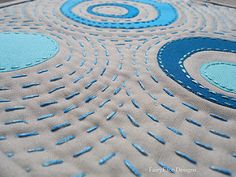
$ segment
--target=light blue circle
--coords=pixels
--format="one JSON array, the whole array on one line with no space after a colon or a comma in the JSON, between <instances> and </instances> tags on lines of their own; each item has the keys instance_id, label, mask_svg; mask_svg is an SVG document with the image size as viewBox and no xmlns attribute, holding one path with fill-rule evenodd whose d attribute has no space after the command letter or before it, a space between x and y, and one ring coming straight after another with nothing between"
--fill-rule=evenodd
<instances>
[{"instance_id":1,"label":"light blue circle","mask_svg":"<svg viewBox=\"0 0 236 177\"><path fill-rule=\"evenodd\" d=\"M202 77L210 83L219 88L227 92L229 92L236 93L236 63L220 62L209 62L211 63L204 64L201 66L200 71Z\"/></svg>"},{"instance_id":2,"label":"light blue circle","mask_svg":"<svg viewBox=\"0 0 236 177\"><path fill-rule=\"evenodd\" d=\"M87 12L94 15L98 16L114 18L132 18L136 17L139 13L139 10L137 8L127 4L115 3L105 3L101 4L96 4L88 7ZM101 7L110 7L112 6L119 7L123 8L127 10L127 13L123 15L108 14L95 12L94 9L94 8Z\"/></svg>"},{"instance_id":3,"label":"light blue circle","mask_svg":"<svg viewBox=\"0 0 236 177\"><path fill-rule=\"evenodd\" d=\"M166 26L172 23L177 19L178 15L176 10L172 5L168 3L158 2L154 0L128 0L128 1L146 4L151 5L157 12L157 17L151 20L145 21L144 22L145 18L141 21L127 22L107 22L94 21L93 19L89 19L82 17L77 14L74 13L72 9L78 5L83 2L85 2L85 0L67 0L62 6L60 10L65 16L79 23L94 27L105 28L126 29L135 29L152 27L159 26Z\"/></svg>"},{"instance_id":4,"label":"light blue circle","mask_svg":"<svg viewBox=\"0 0 236 177\"><path fill-rule=\"evenodd\" d=\"M10 32L8 33L0 33L0 72L8 72L30 67L41 63L51 58L56 55L59 50L59 47L56 41L49 37L41 34L21 33L16 33Z\"/></svg>"}]
</instances>

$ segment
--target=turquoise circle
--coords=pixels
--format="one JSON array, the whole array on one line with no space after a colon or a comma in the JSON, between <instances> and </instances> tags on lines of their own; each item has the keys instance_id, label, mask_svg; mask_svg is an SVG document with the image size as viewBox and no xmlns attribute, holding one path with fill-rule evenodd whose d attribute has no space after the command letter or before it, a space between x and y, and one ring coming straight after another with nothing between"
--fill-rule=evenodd
<instances>
[{"instance_id":1,"label":"turquoise circle","mask_svg":"<svg viewBox=\"0 0 236 177\"><path fill-rule=\"evenodd\" d=\"M98 16L114 18L132 18L136 17L139 13L139 10L137 8L127 4L117 3L105 3L101 4L96 4L88 7L87 12L94 15ZM120 7L126 9L127 11L127 13L123 15L108 14L100 13L94 11L94 8L101 7L109 7L111 6Z\"/></svg>"},{"instance_id":2,"label":"turquoise circle","mask_svg":"<svg viewBox=\"0 0 236 177\"><path fill-rule=\"evenodd\" d=\"M227 92L236 93L236 63L220 62L209 62L211 63L204 64L201 66L200 71L202 77L207 81L217 87Z\"/></svg>"},{"instance_id":3,"label":"turquoise circle","mask_svg":"<svg viewBox=\"0 0 236 177\"><path fill-rule=\"evenodd\" d=\"M158 2L154 0L126 0L128 1L145 4L152 6L156 11L158 15L154 18L150 20L145 21L145 19L132 21L131 22L132 18L130 18L129 22L124 22L102 21L96 21L95 19L83 17L73 12L73 8L74 8L84 2L86 1L84 0L67 0L61 7L60 9L62 14L74 21L85 25L95 27L102 28L123 29L137 29L153 27L161 26L165 26L169 25L177 20L178 16L178 14L176 10L171 4L163 2ZM106 18L103 13L104 19L106 19ZM95 3L97 2L95 1L90 1ZM98 15L101 16L101 14ZM93 14L96 15L98 14Z\"/></svg>"},{"instance_id":4,"label":"turquoise circle","mask_svg":"<svg viewBox=\"0 0 236 177\"><path fill-rule=\"evenodd\" d=\"M21 33L14 33L10 32L8 33L0 33L0 72L6 72L13 71L34 66L48 60L49 59L53 57L58 53L59 49L58 43L56 41L49 37L41 34Z\"/></svg>"}]
</instances>

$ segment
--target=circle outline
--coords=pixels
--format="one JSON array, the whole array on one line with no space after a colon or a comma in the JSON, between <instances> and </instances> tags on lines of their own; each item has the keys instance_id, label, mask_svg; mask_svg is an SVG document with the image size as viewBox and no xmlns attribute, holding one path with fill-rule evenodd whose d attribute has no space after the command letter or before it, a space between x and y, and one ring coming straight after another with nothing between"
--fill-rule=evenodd
<instances>
[{"instance_id":1,"label":"circle outline","mask_svg":"<svg viewBox=\"0 0 236 177\"><path fill-rule=\"evenodd\" d=\"M83 18L74 13L72 10L75 7L79 4L83 2L85 2L85 0L67 0L61 7L60 9L61 13L65 15L68 18L72 19L72 20L85 25L94 27L103 28L125 29L136 29L152 27L161 26L165 26L169 25L177 20L178 16L178 14L176 10L171 4L167 3L162 3L152 0L147 1L145 0L127 0L133 2L137 2L147 4L152 6L158 11L158 15L155 19L147 21L143 21L139 22L140 21L132 22L121 22L117 23L111 22L99 22Z\"/></svg>"},{"instance_id":2,"label":"circle outline","mask_svg":"<svg viewBox=\"0 0 236 177\"><path fill-rule=\"evenodd\" d=\"M136 17L139 13L139 10L137 8L127 4L117 3L104 3L102 4L97 4L90 6L87 8L87 12L91 14L103 17L116 18L132 18ZM111 14L99 13L92 10L95 8L100 7L104 7L107 6L112 6L119 7L123 8L127 10L127 11L128 12L123 15L115 15Z\"/></svg>"},{"instance_id":3,"label":"circle outline","mask_svg":"<svg viewBox=\"0 0 236 177\"><path fill-rule=\"evenodd\" d=\"M35 56L34 61L33 61L30 63L25 63L20 66L10 66L6 68L6 66L1 66L0 64L0 73L10 72L15 71L32 67L42 63L52 58L59 52L59 48L60 48L57 41L56 41L50 37L45 35L41 33L37 33L19 32L1 32L0 35L19 35L19 37L24 37L21 35L25 35L28 37L33 37L37 36L39 38L44 38L50 42L51 44L52 50L47 52L47 55L38 57L39 56Z\"/></svg>"},{"instance_id":4,"label":"circle outline","mask_svg":"<svg viewBox=\"0 0 236 177\"><path fill-rule=\"evenodd\" d=\"M236 53L236 41L232 41L224 39L217 38L203 37L191 37L187 38L183 38L171 41L162 46L157 55L157 59L158 63L161 68L166 74L169 77L186 89L195 94L207 100L218 104L224 106L231 108L236 109L236 98L227 96L220 93L217 93L203 86L198 82L191 77L188 73L184 67L183 62L189 57L194 54L198 52L205 51L216 51Z\"/></svg>"}]
</instances>

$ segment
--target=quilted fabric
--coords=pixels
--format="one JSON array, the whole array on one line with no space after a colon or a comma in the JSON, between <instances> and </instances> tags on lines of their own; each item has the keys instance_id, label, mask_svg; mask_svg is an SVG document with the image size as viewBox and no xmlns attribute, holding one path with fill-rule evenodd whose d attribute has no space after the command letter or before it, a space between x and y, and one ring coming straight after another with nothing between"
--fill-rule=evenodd
<instances>
[{"instance_id":1,"label":"quilted fabric","mask_svg":"<svg viewBox=\"0 0 236 177\"><path fill-rule=\"evenodd\" d=\"M221 6L190 0L83 0L38 0L34 1L17 1L12 4L0 4L0 55L0 91L0 177L125 177L140 176L147 177L166 176L189 177L208 177L236 176L236 101L235 92L217 86L202 75L201 68L208 63L229 63L235 67L236 49L236 9L229 6ZM235 81L233 74L224 74L225 68L218 72L211 72L219 81L231 86ZM37 34L51 40L53 46L36 39L31 45L27 37ZM18 43L14 42L17 38L2 41L4 34L20 34L22 40ZM6 60L12 51L15 55L13 60ZM44 53L37 60L38 53ZM19 64L25 67L14 67Z\"/></svg>"}]
</instances>

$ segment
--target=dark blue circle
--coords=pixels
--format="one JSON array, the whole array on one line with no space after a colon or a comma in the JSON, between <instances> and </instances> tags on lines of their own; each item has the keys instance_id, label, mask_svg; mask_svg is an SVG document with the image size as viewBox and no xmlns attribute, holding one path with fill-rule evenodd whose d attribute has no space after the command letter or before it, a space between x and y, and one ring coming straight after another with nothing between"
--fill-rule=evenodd
<instances>
[{"instance_id":1,"label":"dark blue circle","mask_svg":"<svg viewBox=\"0 0 236 177\"><path fill-rule=\"evenodd\" d=\"M132 18L136 17L139 13L139 10L137 8L127 4L115 3L105 3L101 4L96 4L88 7L87 12L94 15L98 16L114 18ZM102 7L105 6L111 6L120 7L126 9L128 12L126 14L122 15L106 14L102 13L94 12L94 8L98 7Z\"/></svg>"},{"instance_id":2,"label":"dark blue circle","mask_svg":"<svg viewBox=\"0 0 236 177\"><path fill-rule=\"evenodd\" d=\"M217 93L203 86L191 77L185 69L183 63L186 59L195 53L203 51L216 51L236 53L236 42L222 39L215 38L201 37L194 37L192 38L185 38L170 42L166 44L159 50L157 58L159 64L163 71L170 77L175 81L188 90L201 97L215 103L231 108L236 109L236 99L232 97L227 96L220 93Z\"/></svg>"},{"instance_id":3,"label":"dark blue circle","mask_svg":"<svg viewBox=\"0 0 236 177\"><path fill-rule=\"evenodd\" d=\"M85 2L85 0L67 0L62 6L60 9L62 13L63 14L67 17L77 22L90 26L102 28L106 28L125 29L135 29L152 27L159 26L166 26L172 23L177 19L178 15L176 10L172 5L168 3L158 2L154 0L130 0L128 1L135 2L151 5L158 12L158 16L155 18L151 20L147 21L124 22L104 22L96 21L82 17L72 11L73 8L83 2Z\"/></svg>"}]
</instances>

